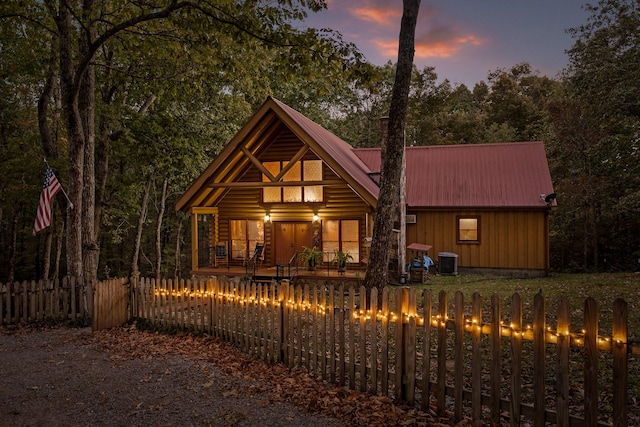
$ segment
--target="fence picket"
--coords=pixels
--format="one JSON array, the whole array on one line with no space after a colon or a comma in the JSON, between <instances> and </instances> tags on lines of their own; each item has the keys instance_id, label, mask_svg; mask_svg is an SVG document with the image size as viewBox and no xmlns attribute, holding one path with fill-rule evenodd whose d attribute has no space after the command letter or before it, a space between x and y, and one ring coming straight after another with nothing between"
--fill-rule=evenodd
<instances>
[{"instance_id":1,"label":"fence picket","mask_svg":"<svg viewBox=\"0 0 640 427\"><path fill-rule=\"evenodd\" d=\"M318 360L318 325L320 324L319 315L319 306L318 302L319 298L319 294L318 285L314 284L311 289L311 310L313 314L312 336L311 345L311 349L312 355L310 361L310 372L316 373L319 371Z\"/></svg>"},{"instance_id":2,"label":"fence picket","mask_svg":"<svg viewBox=\"0 0 640 427\"><path fill-rule=\"evenodd\" d=\"M363 392L366 391L366 374L367 360L366 341L367 343L366 334L366 315L358 316L359 338L359 386L360 384L359 391ZM363 313L365 312L368 305L366 288L361 285L359 292L360 299L359 304ZM350 317L354 317L355 313L350 313Z\"/></svg>"},{"instance_id":3,"label":"fence picket","mask_svg":"<svg viewBox=\"0 0 640 427\"><path fill-rule=\"evenodd\" d=\"M585 328L584 341L585 360L584 369L584 401L585 423L588 426L597 426L598 404L598 310L597 303L592 297L586 298L584 309L584 324Z\"/></svg>"},{"instance_id":4,"label":"fence picket","mask_svg":"<svg viewBox=\"0 0 640 427\"><path fill-rule=\"evenodd\" d=\"M558 304L557 319L557 375L556 420L558 427L569 427L569 373L570 329L570 313L568 300L565 298L561 298Z\"/></svg>"},{"instance_id":5,"label":"fence picket","mask_svg":"<svg viewBox=\"0 0 640 427\"><path fill-rule=\"evenodd\" d=\"M329 380L331 383L335 383L336 377L336 360L335 355L336 351L335 346L336 345L335 338L335 308L335 289L334 284L329 284L329 303L328 316L329 330L333 332L328 335L329 343L328 342L329 369Z\"/></svg>"},{"instance_id":6,"label":"fence picket","mask_svg":"<svg viewBox=\"0 0 640 427\"><path fill-rule=\"evenodd\" d=\"M445 413L446 374L447 372L446 365L446 355L447 333L446 329L447 317L447 295L445 291L439 291L438 313L437 317L438 323L437 366L437 388L436 386L437 399L438 415L442 417Z\"/></svg>"},{"instance_id":7,"label":"fence picket","mask_svg":"<svg viewBox=\"0 0 640 427\"><path fill-rule=\"evenodd\" d=\"M295 310L296 314L296 343L297 347L296 352L297 366L302 368L303 364L302 360L303 340L304 330L303 315L304 311L302 301L303 303L302 287L298 287L296 295L296 304L297 310Z\"/></svg>"},{"instance_id":8,"label":"fence picket","mask_svg":"<svg viewBox=\"0 0 640 427\"><path fill-rule=\"evenodd\" d=\"M481 392L482 378L482 357L481 353L482 347L481 339L483 323L482 312L482 302L480 294L476 292L472 297L472 319L471 328L472 350L471 375L472 375L472 415L474 420L480 420L482 416L482 396Z\"/></svg>"},{"instance_id":9,"label":"fence picket","mask_svg":"<svg viewBox=\"0 0 640 427\"><path fill-rule=\"evenodd\" d=\"M382 302L381 325L381 353L380 355L381 359L380 363L381 367L381 394L387 396L389 390L388 386L389 378L389 371L388 367L389 363L388 359L389 357L388 347L389 339L389 320L390 316L389 301L389 288L385 287L382 293Z\"/></svg>"},{"instance_id":10,"label":"fence picket","mask_svg":"<svg viewBox=\"0 0 640 427\"><path fill-rule=\"evenodd\" d=\"M511 388L510 411L510 426L515 427L520 425L521 413L520 406L521 408L522 372L522 339L523 335L522 330L522 302L519 294L517 293L512 296L511 303L511 327L512 331L511 338L511 369L510 384Z\"/></svg>"},{"instance_id":11,"label":"fence picket","mask_svg":"<svg viewBox=\"0 0 640 427\"><path fill-rule=\"evenodd\" d=\"M490 335L491 363L491 396L490 400L491 418L494 425L499 425L500 421L501 379L501 330L502 326L500 298L498 297L497 293L493 293L491 299L491 331Z\"/></svg>"},{"instance_id":12,"label":"fence picket","mask_svg":"<svg viewBox=\"0 0 640 427\"><path fill-rule=\"evenodd\" d=\"M395 323L395 371L395 381L394 385L395 395L396 399L405 399L406 395L405 384L403 384L402 372L404 372L405 362L404 349L404 321L403 314L407 313L408 305L408 288L404 287L399 289L399 296L396 292L395 308L395 312L399 319Z\"/></svg>"},{"instance_id":13,"label":"fence picket","mask_svg":"<svg viewBox=\"0 0 640 427\"><path fill-rule=\"evenodd\" d=\"M21 285L21 291L22 303L21 305L22 309L20 314L21 320L21 321L26 323L28 320L28 283L27 281L23 281Z\"/></svg>"},{"instance_id":14,"label":"fence picket","mask_svg":"<svg viewBox=\"0 0 640 427\"><path fill-rule=\"evenodd\" d=\"M378 382L378 341L377 337L378 311L378 289L374 287L371 291L371 300L370 305L371 309L370 328L369 332L370 336L370 345L371 351L370 360L371 374L369 392L374 395L377 394Z\"/></svg>"},{"instance_id":15,"label":"fence picket","mask_svg":"<svg viewBox=\"0 0 640 427\"><path fill-rule=\"evenodd\" d=\"M431 368L431 329L432 325L431 321L432 315L432 295L431 290L423 290L422 301L423 299L423 334L422 357L422 371L421 394L421 400L423 408L429 408L431 399L430 400L431 380L430 376Z\"/></svg>"},{"instance_id":16,"label":"fence picket","mask_svg":"<svg viewBox=\"0 0 640 427\"><path fill-rule=\"evenodd\" d=\"M403 304L403 309L402 313L408 313L408 319L406 328L403 328L403 342L404 352L403 350L404 359L402 372L403 392L404 397L409 404L413 405L415 401L416 355L416 345L417 339L416 334L417 330L416 317L417 310L416 293L416 289L412 287L408 290L406 310Z\"/></svg>"},{"instance_id":17,"label":"fence picket","mask_svg":"<svg viewBox=\"0 0 640 427\"><path fill-rule=\"evenodd\" d=\"M462 420L463 402L464 348L464 299L461 291L456 291L455 296L454 319L454 364L455 368L454 373L454 414L456 422Z\"/></svg>"},{"instance_id":18,"label":"fence picket","mask_svg":"<svg viewBox=\"0 0 640 427\"><path fill-rule=\"evenodd\" d=\"M356 319L354 315L356 310L355 293L355 288L351 285L349 289L348 308L348 319L349 331L348 362L349 368L348 366L349 388L355 390L356 385L355 382L355 350L356 344L355 325Z\"/></svg>"},{"instance_id":19,"label":"fence picket","mask_svg":"<svg viewBox=\"0 0 640 427\"><path fill-rule=\"evenodd\" d=\"M347 352L345 346L346 345L345 336L345 294L344 284L340 283L338 291L338 342L339 364L338 384L341 386L345 386L346 376L345 366L346 364L346 354ZM354 314L349 312L350 315Z\"/></svg>"},{"instance_id":20,"label":"fence picket","mask_svg":"<svg viewBox=\"0 0 640 427\"><path fill-rule=\"evenodd\" d=\"M534 345L533 379L534 393L534 427L545 426L545 406L546 402L545 395L545 364L546 342L545 300L541 293L537 293L534 297L533 345Z\"/></svg>"},{"instance_id":21,"label":"fence picket","mask_svg":"<svg viewBox=\"0 0 640 427\"><path fill-rule=\"evenodd\" d=\"M413 402L418 386L422 409L431 408L433 388L437 412L444 415L447 395L452 396L452 409L457 420L461 420L465 401L471 401L471 415L474 425L499 424L507 414L511 426L521 425L521 414L531 419L536 427L550 422L559 425L604 426L601 399L612 404L605 410L615 427L628 425L628 388L630 367L631 355L640 353L638 344L628 341L628 305L620 298L612 304L613 322L611 338L599 335L598 303L589 297L584 304L584 336L570 332L570 305L567 299L558 300L556 332L546 326L546 300L540 292L533 299L533 330L523 327L523 304L518 293L512 296L509 326L503 324L499 297L494 293L490 303L490 323L483 324L482 299L478 293L472 295L470 319L465 319L465 302L461 292L456 292L453 304L449 307L446 291L438 294L438 309L434 312L431 290L424 290L419 305L415 288L383 289L381 295L372 289L368 304L366 288L324 286L319 284L299 287L284 281L280 286L212 279L196 281L138 278L106 280L95 285L92 322L100 328L123 323L132 317L142 317L157 326L204 331L232 342L250 355L294 367L300 367L344 386ZM74 320L87 313L87 288L73 277L61 280L0 283L0 323L30 322L59 317ZM581 381L570 376L575 357L584 359L584 420L569 412L569 386ZM555 410L547 409L546 394L552 374L547 368L555 369ZM532 371L526 370L527 383L523 386L523 359L531 354L523 351L523 341L532 342ZM508 399L501 396L500 381L503 363L510 372ZM483 376L487 372L491 395L482 395ZM483 360L483 335L488 337L490 358ZM600 395L601 379L610 377L612 382L603 385L613 393ZM522 402L521 390L527 390L530 383L534 386L526 403ZM464 367L466 351L470 351L470 379L465 378L469 369ZM554 345L557 358L547 366L547 356ZM489 405L490 421L483 418L482 404ZM470 350L463 344L470 337ZM432 361L436 371L431 381ZM447 316L450 309L454 312L452 320ZM606 371L600 376L599 367Z\"/></svg>"},{"instance_id":22,"label":"fence picket","mask_svg":"<svg viewBox=\"0 0 640 427\"><path fill-rule=\"evenodd\" d=\"M613 409L614 427L628 426L627 389L628 391L628 347L627 343L628 335L628 304L623 300L619 298L614 301L613 310L612 340L613 350Z\"/></svg>"}]
</instances>

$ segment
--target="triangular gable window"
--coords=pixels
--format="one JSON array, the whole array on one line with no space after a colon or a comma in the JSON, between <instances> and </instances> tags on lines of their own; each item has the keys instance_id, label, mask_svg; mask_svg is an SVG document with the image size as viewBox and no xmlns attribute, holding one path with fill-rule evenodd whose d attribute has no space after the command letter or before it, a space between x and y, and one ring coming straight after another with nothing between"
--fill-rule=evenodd
<instances>
[{"instance_id":1,"label":"triangular gable window","mask_svg":"<svg viewBox=\"0 0 640 427\"><path fill-rule=\"evenodd\" d=\"M322 181L322 160L305 160L303 161L297 161L290 165L287 161L263 162L264 167L272 177L266 175L262 173L262 182L267 183L280 182L290 184L281 186L266 186L263 189L263 203L307 203L322 202L324 198L321 185L305 185L314 181ZM275 181L271 178L281 176L280 181ZM286 169L285 173L281 175L282 169Z\"/></svg>"}]
</instances>

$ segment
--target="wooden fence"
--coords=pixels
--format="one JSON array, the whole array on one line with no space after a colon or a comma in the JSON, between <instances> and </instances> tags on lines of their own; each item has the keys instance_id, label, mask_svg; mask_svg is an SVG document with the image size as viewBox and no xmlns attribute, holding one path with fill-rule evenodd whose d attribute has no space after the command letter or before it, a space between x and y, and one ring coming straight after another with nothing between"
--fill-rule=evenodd
<instances>
[{"instance_id":1,"label":"wooden fence","mask_svg":"<svg viewBox=\"0 0 640 427\"><path fill-rule=\"evenodd\" d=\"M49 320L76 320L87 316L88 307L83 286L74 279L65 277L61 280L49 281L42 280L5 283L0 283L0 324L11 324L35 322Z\"/></svg>"},{"instance_id":2,"label":"wooden fence","mask_svg":"<svg viewBox=\"0 0 640 427\"><path fill-rule=\"evenodd\" d=\"M130 319L130 310L129 306L130 298L129 279L123 278L103 281L98 283L94 292L94 311L92 319L92 330L95 331L109 328L124 324Z\"/></svg>"},{"instance_id":3,"label":"wooden fence","mask_svg":"<svg viewBox=\"0 0 640 427\"><path fill-rule=\"evenodd\" d=\"M217 280L197 281L160 281L142 279L135 287L133 294L134 315L161 327L203 331L232 342L248 353L265 360L306 369L330 382L362 391L394 397L427 408L434 405L440 414L450 409L458 420L470 415L476 423L520 425L525 419L537 427L549 422L562 426L623 426L629 423L629 363L637 364L640 345L627 342L628 307L624 300L616 300L613 307L613 323L611 336L598 335L598 305L591 297L585 301L583 330L577 334L570 322L570 308L567 300L559 301L556 325L547 325L546 301L542 294L535 295L532 313L526 313L532 324L525 324L522 301L517 293L510 300L510 316L502 316L500 298L492 296L488 307L483 307L481 296L475 293L469 307L459 291L450 305L443 290L435 301L429 289L417 294L414 288L385 288L381 295L374 289L367 300L364 288L316 285L294 286L287 283L267 285Z\"/></svg>"}]
</instances>

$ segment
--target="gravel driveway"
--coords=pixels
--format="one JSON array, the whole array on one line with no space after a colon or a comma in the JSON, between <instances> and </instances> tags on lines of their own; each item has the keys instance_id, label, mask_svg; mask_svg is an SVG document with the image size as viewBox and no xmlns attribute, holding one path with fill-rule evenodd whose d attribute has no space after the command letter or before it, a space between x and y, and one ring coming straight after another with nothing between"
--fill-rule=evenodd
<instances>
[{"instance_id":1,"label":"gravel driveway","mask_svg":"<svg viewBox=\"0 0 640 427\"><path fill-rule=\"evenodd\" d=\"M230 367L223 364L229 350L218 343L184 337L170 337L140 332L125 334L92 334L90 329L53 328L49 329L9 328L0 326L0 426L251 426L340 426L340 422L280 399L272 383L264 379L256 378L236 364Z\"/></svg>"}]
</instances>

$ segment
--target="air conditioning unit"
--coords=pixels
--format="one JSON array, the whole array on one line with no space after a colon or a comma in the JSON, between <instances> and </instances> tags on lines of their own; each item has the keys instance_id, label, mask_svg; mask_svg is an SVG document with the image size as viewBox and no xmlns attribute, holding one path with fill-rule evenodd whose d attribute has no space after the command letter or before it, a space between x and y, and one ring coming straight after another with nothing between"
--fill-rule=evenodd
<instances>
[{"instance_id":1,"label":"air conditioning unit","mask_svg":"<svg viewBox=\"0 0 640 427\"><path fill-rule=\"evenodd\" d=\"M438 256L439 260L438 262L439 266L439 273L443 275L454 275L454 276L458 274L458 255L454 253L446 252L439 252Z\"/></svg>"},{"instance_id":2,"label":"air conditioning unit","mask_svg":"<svg viewBox=\"0 0 640 427\"><path fill-rule=\"evenodd\" d=\"M406 215L406 224L415 224L416 222L416 215L414 214L410 214L412 215Z\"/></svg>"}]
</instances>

